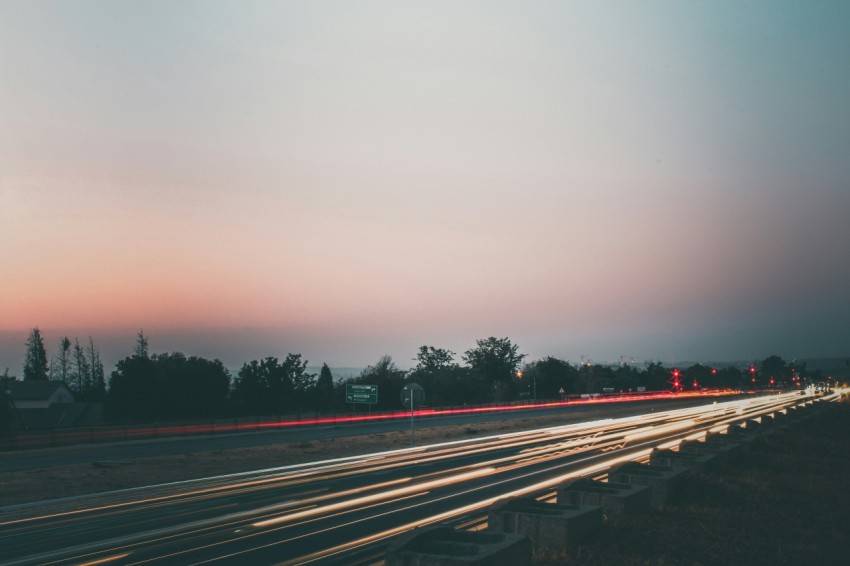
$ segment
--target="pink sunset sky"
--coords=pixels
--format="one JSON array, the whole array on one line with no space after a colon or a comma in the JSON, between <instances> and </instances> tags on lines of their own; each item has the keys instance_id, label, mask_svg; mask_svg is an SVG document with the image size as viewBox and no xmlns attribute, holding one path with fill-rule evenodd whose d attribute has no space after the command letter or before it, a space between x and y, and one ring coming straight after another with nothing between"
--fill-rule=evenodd
<instances>
[{"instance_id":1,"label":"pink sunset sky","mask_svg":"<svg viewBox=\"0 0 850 566\"><path fill-rule=\"evenodd\" d=\"M845 355L850 347L850 67L850 7L845 3L606 2L427 2L50 2L1 0L0 13L0 366L20 374L27 331L38 325L53 352L61 336L93 337L110 363L130 353L136 332L143 327L154 349L221 358L230 368L260 356L301 353L315 365L364 366L389 353L405 368L424 343L461 353L485 336L508 336L532 357L682 360Z\"/></svg>"}]
</instances>

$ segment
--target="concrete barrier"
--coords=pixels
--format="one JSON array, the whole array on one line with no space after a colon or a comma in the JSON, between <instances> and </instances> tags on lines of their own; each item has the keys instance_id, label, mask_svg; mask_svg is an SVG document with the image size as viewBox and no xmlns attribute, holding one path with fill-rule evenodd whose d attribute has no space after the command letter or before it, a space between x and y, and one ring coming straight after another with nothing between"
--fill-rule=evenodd
<instances>
[{"instance_id":1,"label":"concrete barrier","mask_svg":"<svg viewBox=\"0 0 850 566\"><path fill-rule=\"evenodd\" d=\"M680 446L680 451L684 453L713 454L720 456L738 449L741 444L730 437L726 435L716 434L708 434L704 441L691 441L683 442Z\"/></svg>"},{"instance_id":2,"label":"concrete barrier","mask_svg":"<svg viewBox=\"0 0 850 566\"><path fill-rule=\"evenodd\" d=\"M789 419L787 414L780 411L776 411L772 414L775 424L779 427L783 428L787 427L789 423Z\"/></svg>"},{"instance_id":3,"label":"concrete barrier","mask_svg":"<svg viewBox=\"0 0 850 566\"><path fill-rule=\"evenodd\" d=\"M651 507L651 489L646 486L638 486L622 483L603 482L587 478L575 480L559 488L557 492L557 503L562 504L600 506L605 514L609 516L624 514L637 514L649 511Z\"/></svg>"},{"instance_id":4,"label":"concrete barrier","mask_svg":"<svg viewBox=\"0 0 850 566\"><path fill-rule=\"evenodd\" d=\"M531 564L533 548L531 540L523 535L504 532L474 531L462 531L445 526L418 528L391 546L385 556L385 565L390 566L516 566Z\"/></svg>"},{"instance_id":5,"label":"concrete barrier","mask_svg":"<svg viewBox=\"0 0 850 566\"><path fill-rule=\"evenodd\" d=\"M488 528L498 532L523 534L529 536L534 542L535 552L552 553L563 553L570 546L584 539L602 527L603 520L601 507L558 503L543 503L532 498L518 497L501 500L491 506L488 516Z\"/></svg>"},{"instance_id":6,"label":"concrete barrier","mask_svg":"<svg viewBox=\"0 0 850 566\"><path fill-rule=\"evenodd\" d=\"M609 480L620 483L650 487L652 492L651 499L653 507L660 507L667 503L675 494L685 476L690 473L690 468L678 468L663 466L656 466L648 464L641 464L634 462L627 462L609 470Z\"/></svg>"},{"instance_id":7,"label":"concrete barrier","mask_svg":"<svg viewBox=\"0 0 850 566\"><path fill-rule=\"evenodd\" d=\"M730 424L726 431L726 435L733 441L740 442L751 440L754 435L753 433L753 429L739 423L740 424Z\"/></svg>"},{"instance_id":8,"label":"concrete barrier","mask_svg":"<svg viewBox=\"0 0 850 566\"><path fill-rule=\"evenodd\" d=\"M701 471L705 469L715 459L716 455L710 452L701 453L691 452L676 451L668 449L659 449L655 448L650 455L650 465L677 468L690 468Z\"/></svg>"}]
</instances>

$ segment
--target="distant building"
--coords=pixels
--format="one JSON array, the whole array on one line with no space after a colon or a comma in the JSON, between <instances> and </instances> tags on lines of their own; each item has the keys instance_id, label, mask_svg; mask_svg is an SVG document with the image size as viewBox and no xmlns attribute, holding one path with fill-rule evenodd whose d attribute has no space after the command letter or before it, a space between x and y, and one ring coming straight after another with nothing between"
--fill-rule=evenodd
<instances>
[{"instance_id":1,"label":"distant building","mask_svg":"<svg viewBox=\"0 0 850 566\"><path fill-rule=\"evenodd\" d=\"M46 429L96 425L102 423L102 405L98 403L78 403L74 401L74 395L66 385L60 381L44 380L13 381L9 380L6 385L14 413L13 420L13 428L34 429Z\"/></svg>"},{"instance_id":2,"label":"distant building","mask_svg":"<svg viewBox=\"0 0 850 566\"><path fill-rule=\"evenodd\" d=\"M73 394L65 384L59 381L37 380L19 381L15 380L9 383L9 389L10 395L18 410L29 409L45 409L56 403L74 403L74 398Z\"/></svg>"}]
</instances>

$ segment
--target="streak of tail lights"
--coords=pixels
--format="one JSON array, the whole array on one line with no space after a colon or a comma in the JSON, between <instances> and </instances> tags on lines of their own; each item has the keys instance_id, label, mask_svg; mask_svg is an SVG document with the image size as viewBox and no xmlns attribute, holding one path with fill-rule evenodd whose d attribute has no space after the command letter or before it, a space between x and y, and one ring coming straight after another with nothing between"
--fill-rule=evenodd
<instances>
[{"instance_id":1,"label":"streak of tail lights","mask_svg":"<svg viewBox=\"0 0 850 566\"><path fill-rule=\"evenodd\" d=\"M701 440L709 433L725 432L730 425L757 420L812 401L796 393L743 399L621 418L600 420L384 452L217 477L195 482L182 482L124 494L139 495L120 502L107 502L95 496L69 509L23 517L10 517L0 523L0 533L8 537L38 533L46 525L54 529L70 528L91 521L140 521L135 514L174 519L161 525L130 528L126 533L115 530L95 541L75 542L63 548L45 549L38 547L8 564L62 563L73 562L89 564L167 562L169 557L199 563L217 559L238 560L266 547L286 552L280 560L303 564L362 548L417 527L449 520L472 522L488 505L504 497L524 495L540 496L572 478L603 476L610 467L622 462L646 460L653 447L674 448L684 440ZM312 538L325 546L299 553L301 543ZM360 532L362 537L341 533Z\"/></svg>"},{"instance_id":2,"label":"streak of tail lights","mask_svg":"<svg viewBox=\"0 0 850 566\"><path fill-rule=\"evenodd\" d=\"M213 424L206 423L148 427L121 427L114 429L87 430L83 433L71 430L60 432L60 436L72 442L84 442L168 437L177 436L293 428L307 426L338 425L350 423L363 423L410 419L410 412L400 411L392 411L363 415L342 415L305 419L282 419L265 422L237 423L224 422ZM566 406L597 405L668 399L704 398L730 396L739 392L731 390L703 390L699 391L674 393L668 392L625 393L586 398L573 398L566 401L533 403L517 405L498 405L494 406L439 409L426 408L415 411L413 416L421 418L484 413L507 413L532 409L553 409ZM27 439L23 436L16 440L18 448L27 447ZM31 442L38 442L39 438L35 437Z\"/></svg>"}]
</instances>

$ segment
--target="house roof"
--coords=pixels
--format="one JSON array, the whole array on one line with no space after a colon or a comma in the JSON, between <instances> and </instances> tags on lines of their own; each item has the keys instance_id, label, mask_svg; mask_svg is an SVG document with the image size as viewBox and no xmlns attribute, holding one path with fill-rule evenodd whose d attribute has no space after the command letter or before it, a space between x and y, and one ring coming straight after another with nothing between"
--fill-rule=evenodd
<instances>
[{"instance_id":1,"label":"house roof","mask_svg":"<svg viewBox=\"0 0 850 566\"><path fill-rule=\"evenodd\" d=\"M12 399L20 401L29 400L47 400L58 388L63 387L67 388L61 381L45 380L36 380L16 381L18 380L9 382L9 388Z\"/></svg>"}]
</instances>

